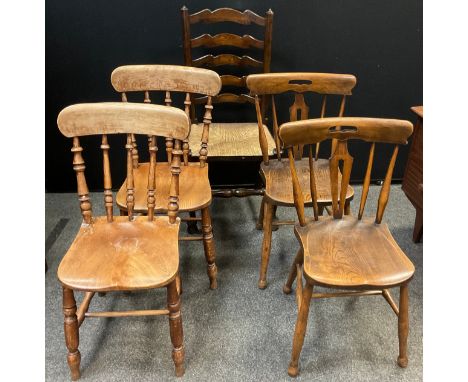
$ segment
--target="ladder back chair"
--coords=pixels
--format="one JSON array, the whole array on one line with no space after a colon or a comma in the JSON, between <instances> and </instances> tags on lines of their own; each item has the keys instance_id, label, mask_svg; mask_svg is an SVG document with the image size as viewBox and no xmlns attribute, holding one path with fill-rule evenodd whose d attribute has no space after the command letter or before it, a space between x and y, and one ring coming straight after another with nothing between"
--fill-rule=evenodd
<instances>
[{"instance_id":1,"label":"ladder back chair","mask_svg":"<svg viewBox=\"0 0 468 382\"><path fill-rule=\"evenodd\" d=\"M271 9L267 11L264 18L249 10L241 11L229 8L223 8L212 10L206 9L190 15L188 9L184 6L181 10L183 29L183 45L185 66L206 67L222 73L221 77L223 88L222 93L213 98L213 103L234 104L254 103L254 99L248 94L246 87L246 75L233 75L235 74L266 73L270 72L272 40L273 13ZM258 128L256 122L236 123L217 123L212 124L210 140L210 159L225 160L261 159L262 154L258 146ZM246 27L246 31L250 31L251 25L263 27L263 41L249 34L239 35L231 33L220 33L213 35L206 33L192 38L191 31L191 26L200 23L206 24L233 23ZM259 193L259 190L227 190L214 192L215 195L227 197L235 195L242 196ZM199 141L202 131L202 124L193 125L189 140L191 144ZM269 155L273 155L274 145L273 137L265 125L263 133L270 144ZM209 53L195 59L198 50L203 49L203 53ZM204 102L204 98L194 98L193 103ZM241 56L231 53L240 51L245 54ZM238 92L232 93L238 87Z\"/></svg>"},{"instance_id":2,"label":"ladder back chair","mask_svg":"<svg viewBox=\"0 0 468 382\"><path fill-rule=\"evenodd\" d=\"M180 220L177 216L179 207L179 176L183 141L189 134L189 119L182 110L170 107L117 102L119 103L76 104L61 110L57 122L62 135L73 139L73 167L76 173L78 193L83 222L72 244L59 265L58 278L62 285L65 340L68 351L67 358L73 381L80 378L79 328L86 317L113 317L167 315L169 319L170 335L173 346L172 356L177 377L184 375L184 353L182 323L180 308L178 235ZM89 312L88 308L95 292L128 291L163 288L167 288L167 308L159 310L145 310L101 312ZM80 136L102 135L104 201L106 216L93 216L85 174L85 164L80 143ZM127 164L126 200L128 216L113 216L113 200L110 158L109 134L126 134ZM133 149L132 134L144 134L151 137L149 146L150 160L146 192L148 216L135 216ZM174 139L170 177L170 191L164 202L168 203L166 216L155 216L156 205L163 201L156 201L156 178L158 174L156 159L156 135ZM77 310L74 291L86 292L83 301Z\"/></svg>"},{"instance_id":3,"label":"ladder back chair","mask_svg":"<svg viewBox=\"0 0 468 382\"><path fill-rule=\"evenodd\" d=\"M265 192L262 201L257 228L264 230L261 258L260 274L258 285L263 290L267 285L267 272L271 248L272 230L282 225L293 225L295 221L280 221L274 220L277 206L294 207L294 195L288 161L282 158L283 145L279 136L278 119L275 97L291 97L290 93L294 94L294 101L289 108L289 121L305 120L309 118L309 107L306 102L305 94L314 93L320 100L319 106L320 118L324 118L328 109L338 106L338 116L343 116L346 99L351 93L356 83L356 79L353 75L345 74L299 72L297 73L275 73L248 75L247 80L247 85L255 101L258 123L259 145L261 149L263 160L260 166L260 173L265 185ZM313 159L316 168L317 202L320 215L326 206L332 205L332 195L329 188L329 170L328 159L319 159L319 152L320 146L317 142ZM307 157L303 158L303 145L299 144L292 148L298 171L298 177L304 191L303 198L307 206L313 202L310 194L305 186L309 180L309 161ZM263 115L260 97L266 97L270 99L276 158L270 159L269 154L270 144L263 133L262 125ZM353 189L347 184L345 199L345 214L349 213L351 201L354 195ZM339 100L339 106L331 102ZM334 150L334 142L330 150Z\"/></svg>"},{"instance_id":4,"label":"ladder back chair","mask_svg":"<svg viewBox=\"0 0 468 382\"><path fill-rule=\"evenodd\" d=\"M202 236L180 237L180 240L198 240L203 241L209 279L211 289L215 289L217 285L216 276L215 251L210 212L209 208L212 198L209 180L207 159L208 153L208 143L212 113L212 97L219 93L221 86L221 81L217 73L206 69L169 65L130 65L116 68L112 73L111 80L114 89L121 93L123 103L127 101L127 95L131 92L139 92L144 93L143 103L151 103L150 92L154 91L165 92L165 105L171 106L173 102L171 97L172 93L185 93L184 107L186 115L190 116L191 99L193 94L200 94L205 96L205 110L202 127L203 132L196 143L185 138L182 143L183 161L179 180L180 188L180 199L179 212L189 212L191 216L181 219L191 223L202 222ZM134 211L141 214L148 214L148 209L146 202L146 185L150 163L140 163L139 158L136 137L132 135L132 149L134 188ZM164 213L168 210L165 201L169 195L170 185L171 158L174 152L174 139L168 137L165 142L168 162L158 163L156 182L156 199L155 212ZM126 214L126 182L124 182L116 195L116 202L122 214ZM191 150L198 152L196 162L189 162ZM201 218L196 216L196 211L201 211ZM149 144L154 144L150 139Z\"/></svg>"},{"instance_id":5,"label":"ladder back chair","mask_svg":"<svg viewBox=\"0 0 468 382\"><path fill-rule=\"evenodd\" d=\"M296 296L298 305L298 313L288 374L295 377L298 373L298 360L303 344L306 329L311 298L374 295L382 295L398 317L399 356L397 360L400 367L407 367L408 307L408 284L415 271L414 266L397 244L382 218L389 198L392 177L399 146L405 144L413 129L412 123L403 120L347 117L315 119L287 123L280 126L279 135L287 149L294 193L294 201L299 222L293 227L300 246L283 291L290 294L293 281L297 278ZM310 178L307 186L299 182L297 162L294 157L294 145L314 145L331 139L336 143L329 162L329 181L332 198L332 216L319 216L318 206L317 165L311 149L309 150ZM370 146L358 216L345 215L345 194L351 174L353 159L348 150L348 141L354 139L369 142ZM375 217L363 218L376 148L376 143L390 144L394 146L380 193ZM304 186L312 196L313 218L305 218ZM342 289L335 293L312 293L315 286ZM394 301L389 291L393 287L400 287L399 307ZM342 177L338 176L340 162L342 166ZM305 286L301 283L304 275Z\"/></svg>"}]
</instances>

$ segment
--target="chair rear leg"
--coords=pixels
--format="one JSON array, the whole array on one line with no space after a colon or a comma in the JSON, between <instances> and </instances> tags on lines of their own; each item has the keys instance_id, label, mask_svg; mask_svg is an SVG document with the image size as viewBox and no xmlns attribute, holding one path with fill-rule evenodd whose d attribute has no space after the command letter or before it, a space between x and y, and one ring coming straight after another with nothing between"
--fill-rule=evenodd
<instances>
[{"instance_id":1,"label":"chair rear leg","mask_svg":"<svg viewBox=\"0 0 468 382\"><path fill-rule=\"evenodd\" d=\"M263 229L264 211L265 200L263 196L262 198L261 204L260 208L259 217L256 224L256 228L257 230L261 230Z\"/></svg>"},{"instance_id":2,"label":"chair rear leg","mask_svg":"<svg viewBox=\"0 0 468 382\"><path fill-rule=\"evenodd\" d=\"M175 373L177 377L183 376L185 371L184 364L185 353L183 343L183 333L182 320L180 308L181 308L180 296L177 290L177 282L175 278L167 287L167 302L169 313L169 318L170 334L172 345L173 345L172 356L175 366Z\"/></svg>"},{"instance_id":3,"label":"chair rear leg","mask_svg":"<svg viewBox=\"0 0 468 382\"><path fill-rule=\"evenodd\" d=\"M207 272L210 282L210 289L217 289L217 268L215 262L215 256L216 258L213 236L211 218L210 214L209 207L205 207L207 208L202 209L202 226L203 238L204 250L207 263Z\"/></svg>"},{"instance_id":4,"label":"chair rear leg","mask_svg":"<svg viewBox=\"0 0 468 382\"><path fill-rule=\"evenodd\" d=\"M398 326L399 348L398 365L403 368L406 368L408 364L407 351L407 341L409 329L408 308L409 297L408 294L408 282L400 287L399 313L398 320Z\"/></svg>"},{"instance_id":5,"label":"chair rear leg","mask_svg":"<svg viewBox=\"0 0 468 382\"><path fill-rule=\"evenodd\" d=\"M286 294L290 294L291 292L292 285L297 275L297 264L303 265L303 252L302 248L300 249L299 249L297 253L294 261L291 267L289 275L285 285L283 287L283 292Z\"/></svg>"},{"instance_id":6,"label":"chair rear leg","mask_svg":"<svg viewBox=\"0 0 468 382\"><path fill-rule=\"evenodd\" d=\"M271 249L272 227L273 214L274 210L273 205L265 201L264 212L263 230L264 232L262 247L260 274L258 285L259 289L265 289L267 285L266 277L269 260Z\"/></svg>"},{"instance_id":7,"label":"chair rear leg","mask_svg":"<svg viewBox=\"0 0 468 382\"><path fill-rule=\"evenodd\" d=\"M79 343L79 330L77 317L76 313L77 309L75 300L73 290L63 287L63 302L64 324L64 329L66 346L68 350L67 359L71 374L72 381L77 381L80 377L80 367L81 355L78 349Z\"/></svg>"},{"instance_id":8,"label":"chair rear leg","mask_svg":"<svg viewBox=\"0 0 468 382\"><path fill-rule=\"evenodd\" d=\"M305 334L307 328L307 324L309 312L310 303L312 295L313 289L313 285L307 281L302 295L302 299L299 310L294 334L292 351L291 360L288 368L288 372L289 376L294 377L298 376L299 371L298 362L301 350L302 350Z\"/></svg>"}]
</instances>

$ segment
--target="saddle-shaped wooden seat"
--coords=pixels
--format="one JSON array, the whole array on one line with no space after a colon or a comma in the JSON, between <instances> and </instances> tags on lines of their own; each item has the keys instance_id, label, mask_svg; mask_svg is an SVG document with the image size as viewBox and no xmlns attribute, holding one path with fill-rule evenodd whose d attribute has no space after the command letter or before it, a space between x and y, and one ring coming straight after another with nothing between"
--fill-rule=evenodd
<instances>
[{"instance_id":1,"label":"saddle-shaped wooden seat","mask_svg":"<svg viewBox=\"0 0 468 382\"><path fill-rule=\"evenodd\" d=\"M200 167L199 163L190 162L187 166L183 166L179 175L179 193L180 197L179 208L179 212L188 211L194 211L202 209L211 204L211 189L208 177L208 164L204 167ZM170 175L171 173L170 164L166 162L159 162L156 168L156 187L155 194L156 204L155 209L158 213L167 211L167 202L170 190ZM147 194L146 190L149 167L149 163L139 163L137 168L134 169L134 174L135 190L134 194L135 200L134 211L140 213L147 213ZM116 196L116 204L121 209L126 209L126 186L124 182L120 188Z\"/></svg>"},{"instance_id":2,"label":"saddle-shaped wooden seat","mask_svg":"<svg viewBox=\"0 0 468 382\"><path fill-rule=\"evenodd\" d=\"M410 279L413 275L415 270L414 266L400 248L393 238L386 223L376 224L375 219L367 218L360 220L353 216L345 216L341 219L335 219L331 217L319 217L318 221L310 220L306 226L295 226L295 233L301 244L304 254L304 275L316 284L327 286L350 288L388 288L402 283Z\"/></svg>"},{"instance_id":3,"label":"saddle-shaped wooden seat","mask_svg":"<svg viewBox=\"0 0 468 382\"><path fill-rule=\"evenodd\" d=\"M74 290L98 291L129 290L156 288L167 284L175 278L178 271L179 261L178 241L179 219L176 224L169 224L168 216L159 216L150 221L145 217L141 216L130 222L127 216L115 217L113 222L109 224L106 217L100 217L94 218L92 224L82 224L76 237L60 264L58 271L58 278L63 285Z\"/></svg>"},{"instance_id":4,"label":"saddle-shaped wooden seat","mask_svg":"<svg viewBox=\"0 0 468 382\"><path fill-rule=\"evenodd\" d=\"M265 199L270 203L277 205L292 206L294 202L292 182L291 174L288 162L282 161L271 161L269 165L261 164L260 172L265 184ZM314 162L317 185L318 202L324 205L329 205L333 202L329 182L330 177L329 168L329 161L324 159L319 159ZM296 162L297 175L303 191L304 202L309 205L312 201L309 187L310 179L309 163L307 158ZM348 185L346 196L346 200L351 200L354 195L354 191L352 187ZM339 181L341 181L341 173L339 173Z\"/></svg>"}]
</instances>

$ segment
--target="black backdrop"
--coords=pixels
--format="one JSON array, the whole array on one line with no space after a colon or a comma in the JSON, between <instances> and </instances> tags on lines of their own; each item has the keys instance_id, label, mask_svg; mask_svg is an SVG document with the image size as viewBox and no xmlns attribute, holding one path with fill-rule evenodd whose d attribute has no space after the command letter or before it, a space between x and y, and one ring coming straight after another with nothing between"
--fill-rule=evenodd
<instances>
[{"instance_id":1,"label":"black backdrop","mask_svg":"<svg viewBox=\"0 0 468 382\"><path fill-rule=\"evenodd\" d=\"M224 6L240 9L250 9L262 15L270 8L274 11L272 62L271 71L310 71L354 74L359 81L347 105L346 115L415 119L408 108L422 103L422 0L398 0L390 1L368 0L255 1L161 0L82 0L78 1L46 0L46 129L46 192L76 191L76 183L71 163L71 141L61 136L56 125L56 117L62 108L73 103L107 101L119 101L119 96L110 85L110 74L116 66L128 64L183 64L180 9L185 4L191 13L206 8L214 9ZM210 168L211 184L245 182L244 176L255 174L258 164L246 162L233 165L219 164ZM102 182L100 163L98 159L99 143L92 139L83 139L84 157L88 165L86 173L90 189L100 189ZM113 142L111 154L114 186L118 187L124 178L124 157L123 140ZM362 177L367 153L362 146L356 146L354 156L353 181L359 181ZM393 179L402 179L408 150L407 146L401 149ZM383 179L384 166L376 166L373 172L373 179ZM241 115L255 118L248 109ZM240 113L230 113L237 119ZM214 120L218 118L215 105Z\"/></svg>"}]
</instances>

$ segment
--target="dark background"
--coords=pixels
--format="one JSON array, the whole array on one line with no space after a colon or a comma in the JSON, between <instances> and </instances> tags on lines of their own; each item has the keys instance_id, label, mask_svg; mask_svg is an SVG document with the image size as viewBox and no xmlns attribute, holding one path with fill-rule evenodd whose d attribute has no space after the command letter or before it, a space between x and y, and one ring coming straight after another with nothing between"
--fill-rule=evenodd
<instances>
[{"instance_id":1,"label":"dark background","mask_svg":"<svg viewBox=\"0 0 468 382\"><path fill-rule=\"evenodd\" d=\"M408 108L422 104L422 0L381 1L377 0L249 1L230 1L84 0L76 1L46 0L46 132L46 192L76 191L76 180L72 168L71 141L62 136L56 127L56 118L61 109L71 104L84 102L119 101L119 97L110 84L110 73L118 66L128 64L183 64L182 35L180 8L186 4L191 14L205 8L213 9L225 6L243 10L249 9L263 16L270 7L274 13L272 58L271 71L310 71L354 74L358 79L356 87L347 104L345 115L383 117L416 120ZM259 163L243 162L229 165L221 162L209 167L212 185L223 183L248 183L256 174ZM86 174L90 190L102 188L101 166L98 139L84 138L82 144L87 165ZM113 136L111 156L114 188L118 188L124 178L124 141ZM253 105L238 111L234 103L230 113L215 107L213 121L255 120ZM362 180L367 152L361 144L349 148L355 159L352 178L354 182ZM394 174L395 180L402 179L409 146L401 148ZM386 163L376 165L373 172L373 179L383 179ZM278 105L287 111L288 103ZM192 38L199 33L192 27ZM262 33L251 33L263 39Z\"/></svg>"}]
</instances>

